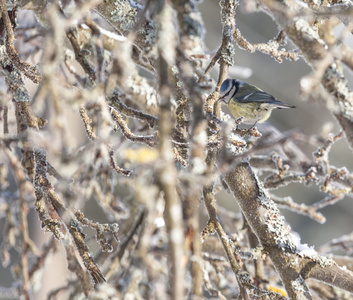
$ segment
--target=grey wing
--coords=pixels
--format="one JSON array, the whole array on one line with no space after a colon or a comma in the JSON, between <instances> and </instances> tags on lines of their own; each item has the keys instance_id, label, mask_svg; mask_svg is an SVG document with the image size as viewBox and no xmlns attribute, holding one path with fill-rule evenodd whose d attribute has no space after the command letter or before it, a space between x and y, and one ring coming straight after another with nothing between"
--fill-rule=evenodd
<instances>
[{"instance_id":1,"label":"grey wing","mask_svg":"<svg viewBox=\"0 0 353 300\"><path fill-rule=\"evenodd\" d=\"M240 97L236 97L236 98L239 102L246 103L251 103L255 102L262 103L273 103L275 104L276 102L281 103L276 98L269 94L261 91L256 91L251 93Z\"/></svg>"},{"instance_id":2,"label":"grey wing","mask_svg":"<svg viewBox=\"0 0 353 300\"><path fill-rule=\"evenodd\" d=\"M281 108L294 108L295 106L279 101L273 96L265 92L261 91L255 91L255 92L245 95L246 96L236 97L236 99L241 103L260 103L258 104L266 103L274 107Z\"/></svg>"}]
</instances>

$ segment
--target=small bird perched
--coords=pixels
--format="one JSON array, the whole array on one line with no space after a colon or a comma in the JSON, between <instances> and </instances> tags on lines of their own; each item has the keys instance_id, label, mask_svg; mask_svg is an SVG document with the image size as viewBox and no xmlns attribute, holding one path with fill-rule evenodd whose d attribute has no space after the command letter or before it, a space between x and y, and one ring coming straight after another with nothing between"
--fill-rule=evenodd
<instances>
[{"instance_id":1,"label":"small bird perched","mask_svg":"<svg viewBox=\"0 0 353 300\"><path fill-rule=\"evenodd\" d=\"M295 108L295 106L278 101L275 97L263 91L257 87L236 79L226 79L222 84L220 90L220 100L224 101L228 106L232 115L236 118L244 117L243 123L256 125L256 123L263 123L269 118L273 109L278 108Z\"/></svg>"}]
</instances>

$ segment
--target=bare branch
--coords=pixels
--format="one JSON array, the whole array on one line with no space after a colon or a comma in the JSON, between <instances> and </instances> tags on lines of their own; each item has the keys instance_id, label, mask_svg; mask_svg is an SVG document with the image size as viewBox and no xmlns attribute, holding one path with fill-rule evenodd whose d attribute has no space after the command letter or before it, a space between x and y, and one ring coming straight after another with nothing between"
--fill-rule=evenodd
<instances>
[{"instance_id":1,"label":"bare branch","mask_svg":"<svg viewBox=\"0 0 353 300\"><path fill-rule=\"evenodd\" d=\"M6 50L9 57L13 63L24 75L30 79L35 83L40 83L42 79L36 67L26 62L21 61L17 52L14 46L15 39L11 21L8 14L6 0L1 0L0 5L2 20L6 29Z\"/></svg>"}]
</instances>

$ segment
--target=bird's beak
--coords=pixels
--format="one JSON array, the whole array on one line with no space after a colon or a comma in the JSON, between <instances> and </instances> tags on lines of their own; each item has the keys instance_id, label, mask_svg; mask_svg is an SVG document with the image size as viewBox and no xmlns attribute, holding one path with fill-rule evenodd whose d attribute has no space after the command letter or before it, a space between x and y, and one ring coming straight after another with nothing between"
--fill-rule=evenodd
<instances>
[{"instance_id":1,"label":"bird's beak","mask_svg":"<svg viewBox=\"0 0 353 300\"><path fill-rule=\"evenodd\" d=\"M226 98L228 97L222 96L224 97L220 97L217 102L224 102L222 103L228 104L229 100L229 99Z\"/></svg>"}]
</instances>

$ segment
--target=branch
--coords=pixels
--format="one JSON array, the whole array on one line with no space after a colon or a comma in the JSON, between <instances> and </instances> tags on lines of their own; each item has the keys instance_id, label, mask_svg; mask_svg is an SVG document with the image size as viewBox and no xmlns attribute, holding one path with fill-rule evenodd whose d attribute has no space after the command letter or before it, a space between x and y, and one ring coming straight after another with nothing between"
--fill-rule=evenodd
<instances>
[{"instance_id":1,"label":"branch","mask_svg":"<svg viewBox=\"0 0 353 300\"><path fill-rule=\"evenodd\" d=\"M81 279L83 286L87 286L87 282L79 264L75 258L75 254L70 250L69 239L66 233L68 231L73 239L86 268L90 273L95 283L101 283L105 281L105 279L99 268L94 261L88 247L85 242L84 237L75 217L65 206L54 190L54 188L47 178L46 153L42 150L35 150L35 164L36 162L34 185L36 191L41 192L46 200L54 209L60 219L61 227L65 230L62 238L68 242L66 249L68 256L70 253L72 259L76 261L74 265L76 266L75 271L79 279ZM88 292L86 289L85 291L86 295Z\"/></svg>"},{"instance_id":2,"label":"branch","mask_svg":"<svg viewBox=\"0 0 353 300\"><path fill-rule=\"evenodd\" d=\"M128 127L126 123L123 119L121 114L115 109L111 107L110 111L111 115L115 121L116 121L122 132L125 137L133 142L138 142L146 144L151 147L155 146L157 143L157 133L156 131L154 135L144 136L134 135Z\"/></svg>"},{"instance_id":3,"label":"branch","mask_svg":"<svg viewBox=\"0 0 353 300\"><path fill-rule=\"evenodd\" d=\"M282 199L273 195L271 195L271 199L279 206L289 210L308 217L316 221L321 224L325 223L326 219L323 214L317 212L318 208L313 205L309 206L306 205L302 203L300 204L294 202L291 197L286 197Z\"/></svg>"},{"instance_id":4,"label":"branch","mask_svg":"<svg viewBox=\"0 0 353 300\"><path fill-rule=\"evenodd\" d=\"M267 43L263 43L253 44L249 43L241 34L238 28L235 28L234 31L233 36L235 40L238 44L238 46L252 53L256 51L260 51L266 54L270 55L277 61L281 63L282 61L282 57L286 58L286 59L295 61L299 59L299 54L297 51L293 51L279 50L278 47L285 45L285 35L283 31L280 31L275 39L272 40Z\"/></svg>"},{"instance_id":5,"label":"branch","mask_svg":"<svg viewBox=\"0 0 353 300\"><path fill-rule=\"evenodd\" d=\"M156 165L156 174L161 191L164 193L165 207L165 219L168 233L169 251L168 259L171 265L171 274L169 278L171 289L171 299L180 300L184 298L185 265L183 261L186 255L183 248L184 238L181 203L179 200L177 192L177 171L174 163L171 139L173 119L171 108L171 87L170 79L168 75L169 69L175 62L175 55L176 51L173 39L175 34L173 23L173 11L170 5L165 1L161 1L159 4L158 28L159 26L158 44L160 84L160 93L161 97L160 101L159 134L160 134L158 147L159 153L159 158Z\"/></svg>"},{"instance_id":6,"label":"branch","mask_svg":"<svg viewBox=\"0 0 353 300\"><path fill-rule=\"evenodd\" d=\"M150 128L154 128L158 120L156 117L149 114L144 113L140 110L134 109L126 105L122 102L118 93L115 93L110 99L112 106L118 110L125 115L134 118L145 121L147 122Z\"/></svg>"},{"instance_id":7,"label":"branch","mask_svg":"<svg viewBox=\"0 0 353 300\"><path fill-rule=\"evenodd\" d=\"M135 2L127 0L115 1L110 0L100 4L96 7L96 11L107 21L113 26L116 31L126 36L130 33L136 33L135 42L139 49L143 49L143 55L150 54L154 48L156 41L157 32L156 31L156 25L155 21L146 19L143 14L144 8ZM156 57L152 53L149 57ZM139 28L136 28L137 24Z\"/></svg>"},{"instance_id":8,"label":"branch","mask_svg":"<svg viewBox=\"0 0 353 300\"><path fill-rule=\"evenodd\" d=\"M269 198L259 183L248 162L244 162L237 165L225 175L224 179L236 198L239 205L250 226L258 238L265 251L268 252L271 259L282 280L290 298L293 299L312 299L304 280L308 278L313 278L344 289L350 292L353 292L353 273L337 266L333 261L319 255L312 249L295 243L295 239L291 236L290 229L284 222L284 220L276 206Z\"/></svg>"},{"instance_id":9,"label":"branch","mask_svg":"<svg viewBox=\"0 0 353 300\"><path fill-rule=\"evenodd\" d=\"M233 42L233 38L230 32L233 32L235 25L235 13L238 2L234 0L221 1L221 11L223 27L222 38L222 43L219 49L209 65L205 71L205 75L219 59L220 65L220 73L215 91L208 96L205 109L206 112L216 115L214 116L219 119L220 114L221 104L217 101L219 97L219 91L221 85L228 75L228 67L233 63L232 58L234 49ZM227 235L220 222L216 212L215 199L214 183L203 186L204 201L209 215L209 221L207 226L204 230L202 236L205 237L205 232L210 231L210 233L217 232L218 236L222 243L225 252L231 265L232 270L236 277L240 292L240 296L244 299L250 299L242 281L242 275L240 271L242 267L242 262L239 256L235 253L233 243ZM208 151L206 160L207 166L207 174L212 173L215 163L217 150L210 148ZM212 122L208 122L209 127L208 134L208 140L214 138L211 128L212 128ZM215 135L217 139L218 132Z\"/></svg>"},{"instance_id":10,"label":"branch","mask_svg":"<svg viewBox=\"0 0 353 300\"><path fill-rule=\"evenodd\" d=\"M30 79L35 83L40 83L42 79L36 67L26 62L21 61L17 52L14 46L15 39L11 21L8 14L6 0L0 0L0 8L2 19L1 21L3 22L7 33L6 38L6 50L9 57L13 63L24 75Z\"/></svg>"},{"instance_id":11,"label":"branch","mask_svg":"<svg viewBox=\"0 0 353 300\"><path fill-rule=\"evenodd\" d=\"M306 10L302 7L293 7L286 3L278 1L266 0L264 3L266 11L269 9L272 15L277 22L285 31L288 36L299 49L306 60L316 73L318 71L319 82L311 81L313 82L306 81L301 83L309 90L310 88L318 85L320 81L328 93L333 96L336 105L333 109L332 105L327 104L328 109L331 110L339 122L345 134L352 149L353 149L353 92L348 88L346 79L344 75L339 61L335 59L325 41L321 39L317 32L312 27L304 17L294 17L289 13L295 11L295 8L305 12ZM321 99L324 103L328 103L327 96L321 95ZM295 6L297 4L290 3Z\"/></svg>"}]
</instances>

